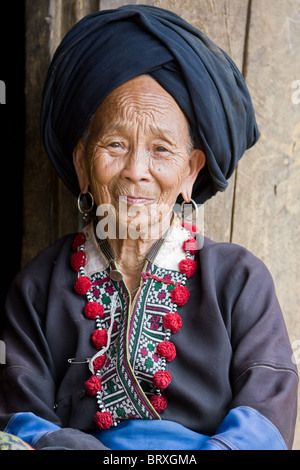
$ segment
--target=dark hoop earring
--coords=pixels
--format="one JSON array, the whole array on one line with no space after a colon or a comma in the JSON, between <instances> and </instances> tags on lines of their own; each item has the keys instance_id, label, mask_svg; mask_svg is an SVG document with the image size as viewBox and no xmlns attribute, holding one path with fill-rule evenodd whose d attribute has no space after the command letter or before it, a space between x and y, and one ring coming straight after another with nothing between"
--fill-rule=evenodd
<instances>
[{"instance_id":1,"label":"dark hoop earring","mask_svg":"<svg viewBox=\"0 0 300 470\"><path fill-rule=\"evenodd\" d=\"M94 206L94 199L92 194L89 191L85 193L81 192L80 192L78 197L77 202L78 209L81 214L83 214L83 220L88 223L90 211L91 212L93 210Z\"/></svg>"}]
</instances>

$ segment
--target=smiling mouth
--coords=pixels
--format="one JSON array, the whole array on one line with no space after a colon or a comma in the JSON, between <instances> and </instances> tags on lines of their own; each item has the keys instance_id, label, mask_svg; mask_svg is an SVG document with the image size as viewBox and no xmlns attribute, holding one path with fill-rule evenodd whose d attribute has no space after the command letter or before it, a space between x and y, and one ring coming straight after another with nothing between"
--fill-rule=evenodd
<instances>
[{"instance_id":1,"label":"smiling mouth","mask_svg":"<svg viewBox=\"0 0 300 470\"><path fill-rule=\"evenodd\" d=\"M149 204L153 203L154 199L150 198L131 196L127 196L119 196L118 198L123 201L130 205L136 205Z\"/></svg>"}]
</instances>

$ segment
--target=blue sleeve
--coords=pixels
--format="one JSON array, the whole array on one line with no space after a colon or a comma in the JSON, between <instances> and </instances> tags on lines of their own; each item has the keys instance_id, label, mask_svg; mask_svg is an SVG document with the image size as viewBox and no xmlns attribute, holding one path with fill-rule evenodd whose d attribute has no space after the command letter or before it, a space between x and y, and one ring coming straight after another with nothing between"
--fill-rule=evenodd
<instances>
[{"instance_id":1,"label":"blue sleeve","mask_svg":"<svg viewBox=\"0 0 300 470\"><path fill-rule=\"evenodd\" d=\"M39 417L34 414L30 412L26 412L22 413L16 413L10 420L5 428L4 432L11 434L18 437L25 442L34 448L38 440L43 436L51 432L56 431L61 429L60 427L51 422Z\"/></svg>"},{"instance_id":2,"label":"blue sleeve","mask_svg":"<svg viewBox=\"0 0 300 470\"><path fill-rule=\"evenodd\" d=\"M53 423L37 416L30 412L16 413L8 423L4 431L6 433L16 436L36 450L108 450L100 441L93 436L76 429L66 428L61 428Z\"/></svg>"},{"instance_id":3,"label":"blue sleeve","mask_svg":"<svg viewBox=\"0 0 300 470\"><path fill-rule=\"evenodd\" d=\"M277 429L268 419L251 407L245 406L241 406L231 410L222 422L215 435L209 438L202 446L200 450L287 450L284 440Z\"/></svg>"}]
</instances>

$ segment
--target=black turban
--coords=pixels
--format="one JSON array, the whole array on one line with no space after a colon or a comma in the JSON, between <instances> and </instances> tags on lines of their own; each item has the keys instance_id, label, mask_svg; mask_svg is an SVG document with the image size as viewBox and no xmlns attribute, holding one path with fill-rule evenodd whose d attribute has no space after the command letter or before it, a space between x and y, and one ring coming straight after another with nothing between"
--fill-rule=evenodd
<instances>
[{"instance_id":1,"label":"black turban","mask_svg":"<svg viewBox=\"0 0 300 470\"><path fill-rule=\"evenodd\" d=\"M129 5L118 9L98 11L87 16L77 23L65 37L53 57L45 83L41 119L42 135L47 153L65 184L77 195L79 190L76 174L73 166L72 153L78 141L88 126L91 118L104 98L117 87L136 76L147 74L153 77L174 98L185 114L189 122L195 147L202 149L206 155L206 164L195 183L192 196L198 203L202 203L217 192L225 190L227 182L245 151L257 141L258 132L251 100L243 77L228 55L214 44L201 32L170 11L143 5Z\"/></svg>"}]
</instances>

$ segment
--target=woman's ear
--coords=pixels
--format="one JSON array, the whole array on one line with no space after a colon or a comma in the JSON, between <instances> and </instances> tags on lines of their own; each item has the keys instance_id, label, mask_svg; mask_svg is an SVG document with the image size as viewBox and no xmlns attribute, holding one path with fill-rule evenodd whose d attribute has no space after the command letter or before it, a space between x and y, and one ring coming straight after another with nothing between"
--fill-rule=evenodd
<instances>
[{"instance_id":1,"label":"woman's ear","mask_svg":"<svg viewBox=\"0 0 300 470\"><path fill-rule=\"evenodd\" d=\"M199 173L204 166L206 161L206 157L203 151L199 149L193 149L190 154L189 165L189 174L183 182L181 186L181 193L183 198L185 202L190 202L191 198L193 186L196 180Z\"/></svg>"},{"instance_id":2,"label":"woman's ear","mask_svg":"<svg viewBox=\"0 0 300 470\"><path fill-rule=\"evenodd\" d=\"M88 175L86 169L86 165L85 152L83 144L81 139L80 139L77 144L73 152L73 162L76 172L80 189L82 193L86 193L88 190L89 184L89 180Z\"/></svg>"}]
</instances>

